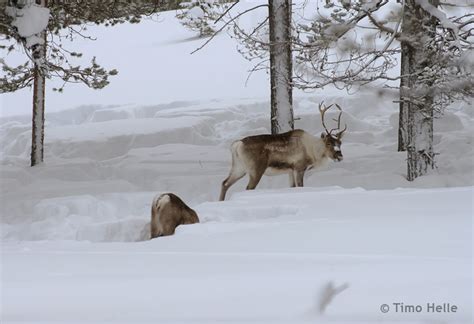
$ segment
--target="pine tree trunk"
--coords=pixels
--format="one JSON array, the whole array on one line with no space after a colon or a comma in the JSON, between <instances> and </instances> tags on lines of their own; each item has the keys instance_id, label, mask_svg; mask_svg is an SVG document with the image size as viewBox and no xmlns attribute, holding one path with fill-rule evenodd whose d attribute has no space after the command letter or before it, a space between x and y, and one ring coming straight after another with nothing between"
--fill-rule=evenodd
<instances>
[{"instance_id":1,"label":"pine tree trunk","mask_svg":"<svg viewBox=\"0 0 474 324\"><path fill-rule=\"evenodd\" d=\"M404 20L404 24L409 24L404 27L411 39L408 44L406 59L410 76L407 80L407 93L403 94L408 102L407 107L407 179L411 181L429 172L434 166L433 137L433 116L434 98L432 92L422 91L432 85L419 78L417 72L421 71L432 63L430 60L431 56L429 47L426 44L426 40L434 36L436 25L434 19L427 19L427 14L421 7L416 4L416 0L407 0L405 9L409 15L408 19ZM429 0L431 4L436 4L437 0Z\"/></svg>"},{"instance_id":2,"label":"pine tree trunk","mask_svg":"<svg viewBox=\"0 0 474 324\"><path fill-rule=\"evenodd\" d=\"M401 41L401 67L400 72L401 76L400 83L400 92L399 115L398 142L398 152L406 151L407 141L407 132L408 124L407 126L408 118L408 105L405 100L408 82L408 77L403 76L409 74L409 68L407 56L408 54L409 48L405 41Z\"/></svg>"},{"instance_id":3,"label":"pine tree trunk","mask_svg":"<svg viewBox=\"0 0 474 324\"><path fill-rule=\"evenodd\" d=\"M407 180L412 181L418 177L427 174L434 166L433 137L433 100L426 100L421 107L411 103L408 106L408 135L409 141L407 147Z\"/></svg>"},{"instance_id":4,"label":"pine tree trunk","mask_svg":"<svg viewBox=\"0 0 474 324\"><path fill-rule=\"evenodd\" d=\"M270 39L270 67L271 89L271 130L272 134L276 134L288 131L294 129L293 111L292 102L292 66L291 31L291 0L269 0L269 17Z\"/></svg>"},{"instance_id":5,"label":"pine tree trunk","mask_svg":"<svg viewBox=\"0 0 474 324\"><path fill-rule=\"evenodd\" d=\"M31 160L31 167L43 162L44 156L44 127L45 97L45 79L44 75L39 67L35 66L34 71L33 105L32 130L32 137Z\"/></svg>"},{"instance_id":6,"label":"pine tree trunk","mask_svg":"<svg viewBox=\"0 0 474 324\"><path fill-rule=\"evenodd\" d=\"M45 73L43 65L46 59L46 31L44 31L38 36L45 41L43 44L36 44L31 48L34 65L34 76L33 99L32 128L31 167L43 162L44 156L44 143L45 99ZM37 1L38 4L46 7L48 5L46 0Z\"/></svg>"}]
</instances>

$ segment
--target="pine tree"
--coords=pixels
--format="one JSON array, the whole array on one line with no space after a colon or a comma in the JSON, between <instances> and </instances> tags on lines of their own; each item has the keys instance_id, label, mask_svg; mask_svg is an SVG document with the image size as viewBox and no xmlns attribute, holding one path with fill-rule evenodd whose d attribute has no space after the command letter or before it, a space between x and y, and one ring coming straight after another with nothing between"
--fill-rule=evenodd
<instances>
[{"instance_id":1,"label":"pine tree","mask_svg":"<svg viewBox=\"0 0 474 324\"><path fill-rule=\"evenodd\" d=\"M433 117L455 100L472 99L474 88L474 76L471 68L466 67L473 52L473 12L448 18L446 14L438 5L439 0L404 0L398 7L399 11L382 19L376 14L390 2L381 0L375 1L327 1L324 5L329 14L320 16L309 24L298 25L298 36L293 50L297 53L297 72L294 79L297 86L304 89L317 89L332 84L341 89L353 89L370 83L378 85L385 83L385 87L399 89L400 101L398 144L399 151L407 150L407 179L411 181L418 177L427 173L435 164L433 146ZM396 56L401 53L400 76L391 76L388 72L397 65ZM373 35L365 35L366 39L358 39L356 30L361 25L366 32L373 30ZM373 39L383 37L387 40L382 46ZM393 84L397 81L401 84L398 88ZM371 48L368 44L374 44Z\"/></svg>"},{"instance_id":2,"label":"pine tree","mask_svg":"<svg viewBox=\"0 0 474 324\"><path fill-rule=\"evenodd\" d=\"M418 5L415 0L406 0L403 12L403 22L401 40L402 46L407 46L404 59L406 63L405 72L408 76L405 83L401 81L400 101L405 105L403 113L405 119L401 122L406 130L407 170L407 180L412 181L419 176L426 174L434 166L433 137L434 93L430 91L426 92L422 90L432 86L435 80L431 76L426 77L425 72L434 67L437 49L434 43L436 31L436 20L426 11ZM433 0L429 0L432 4Z\"/></svg>"},{"instance_id":3,"label":"pine tree","mask_svg":"<svg viewBox=\"0 0 474 324\"><path fill-rule=\"evenodd\" d=\"M42 0L12 0L0 3L0 32L4 37L0 42L0 49L9 53L22 46L27 56L26 62L17 66L10 66L7 62L7 58L0 60L0 64L4 73L0 78L0 93L11 92L33 85L33 107L31 165L37 165L43 161L44 149L45 87L46 79L53 78L58 78L64 81L63 85L55 91L63 91L64 85L70 82L82 83L93 89L101 89L109 84L109 77L117 74L117 70L107 70L100 66L94 57L89 66L79 66L73 63L75 58L83 54L69 51L62 46L62 40L72 40L76 37L91 38L82 33L82 27L87 23L103 24L110 26L125 22L138 23L143 15L150 15L164 8L168 8L172 5L177 5L177 1L136 1L132 2L121 0L92 1L88 0L78 1Z\"/></svg>"}]
</instances>

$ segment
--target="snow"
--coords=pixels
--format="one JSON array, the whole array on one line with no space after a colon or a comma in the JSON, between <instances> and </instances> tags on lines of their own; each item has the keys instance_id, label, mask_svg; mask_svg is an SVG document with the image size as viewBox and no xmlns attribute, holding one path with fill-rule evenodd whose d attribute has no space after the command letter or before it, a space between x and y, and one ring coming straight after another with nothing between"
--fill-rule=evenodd
<instances>
[{"instance_id":1,"label":"snow","mask_svg":"<svg viewBox=\"0 0 474 324\"><path fill-rule=\"evenodd\" d=\"M200 19L204 18L204 14L205 14L203 10L200 6L195 6L193 7L187 11L187 15L192 19Z\"/></svg>"},{"instance_id":2,"label":"snow","mask_svg":"<svg viewBox=\"0 0 474 324\"><path fill-rule=\"evenodd\" d=\"M220 35L206 51L185 61L190 50L200 44L171 19L174 13L161 16L167 33L159 33L160 24L148 22L101 31L118 39L140 30L146 35L156 35L156 40L139 37L130 38L131 47L97 41L94 47L113 62L128 66L109 89L93 93L73 86L61 97L46 96L47 107L55 107L46 114L45 143L45 163L32 169L29 165L31 115L10 116L32 106L27 91L1 97L9 116L0 117L0 153L1 323L184 323L351 323L470 323L472 312L473 118L472 103L456 103L435 121L434 146L438 168L411 183L406 181L406 153L397 151L398 106L390 96L380 96L372 89L350 95L330 88L313 94L295 94L294 101L296 126L318 136L323 131L317 104L337 102L343 109L341 124L347 123L348 129L342 141L343 162L332 162L306 175L304 188L288 188L288 176L264 177L255 191L245 191L246 177L229 189L227 201L217 202L220 186L230 170L230 143L245 136L270 132L267 76L259 74L248 89L241 86L246 77L245 65L233 51L236 46ZM201 223L179 226L175 235L147 241L152 199L164 192L174 192L198 213ZM449 304L459 307L456 313L427 313L426 303ZM394 303L424 306L421 313L396 313ZM139 69L155 55L150 74ZM327 121L337 117L337 112L327 111ZM380 311L382 303L390 307L388 314Z\"/></svg>"},{"instance_id":3,"label":"snow","mask_svg":"<svg viewBox=\"0 0 474 324\"><path fill-rule=\"evenodd\" d=\"M427 0L417 0L416 2L427 12L431 15L437 18L443 27L446 28L451 29L454 33L458 33L458 29L457 25L452 22L452 21L448 19L447 14L442 11L438 9L434 6Z\"/></svg>"},{"instance_id":4,"label":"snow","mask_svg":"<svg viewBox=\"0 0 474 324\"><path fill-rule=\"evenodd\" d=\"M16 27L20 36L26 38L26 46L29 48L36 44L43 44L44 40L37 35L45 30L49 21L50 10L33 3L29 3L24 8L20 9L12 7L7 7L6 13L10 16L14 18L12 25Z\"/></svg>"},{"instance_id":5,"label":"snow","mask_svg":"<svg viewBox=\"0 0 474 324\"><path fill-rule=\"evenodd\" d=\"M409 320L413 323L440 321L455 323L467 322L470 318L471 288L467 283L473 279L470 270L472 251L468 243L471 237L471 188L418 190L406 189L387 191L346 190L338 188L303 188L241 193L225 203L211 202L198 205L196 209L201 218L202 224L180 226L174 236L137 243L111 243L107 244L45 241L35 244L20 242L3 246L3 318L5 322L118 322L132 323L153 322L185 322L202 323L230 321L244 323L280 322L297 323L303 322L342 323L357 319L369 322ZM382 303L391 304L397 302L420 304L449 302L458 306L459 312L448 314L414 314L380 313L379 308ZM328 287L346 285L346 289L328 300ZM331 202L344 201L335 207ZM353 213L357 210L367 211L363 213Z\"/></svg>"}]
</instances>

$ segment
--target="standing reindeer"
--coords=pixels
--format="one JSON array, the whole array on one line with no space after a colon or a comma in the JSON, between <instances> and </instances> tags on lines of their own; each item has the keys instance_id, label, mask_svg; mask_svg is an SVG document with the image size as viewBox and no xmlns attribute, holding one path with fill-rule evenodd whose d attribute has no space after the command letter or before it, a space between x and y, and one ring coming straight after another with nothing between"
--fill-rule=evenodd
<instances>
[{"instance_id":1,"label":"standing reindeer","mask_svg":"<svg viewBox=\"0 0 474 324\"><path fill-rule=\"evenodd\" d=\"M224 180L221 187L220 200L224 201L227 190L236 182L248 173L249 181L246 189L251 190L255 188L263 175L289 174L291 187L303 187L303 180L305 171L321 165L327 160L342 161L341 140L347 126L340 130L342 110L336 103L337 108L340 112L337 119L337 127L328 131L324 119L325 112L334 105L325 107L322 102L319 106L322 123L326 133L321 133L321 137L316 137L300 129L290 131L285 133L273 135L266 134L246 137L231 144L232 159L232 165L229 176Z\"/></svg>"}]
</instances>

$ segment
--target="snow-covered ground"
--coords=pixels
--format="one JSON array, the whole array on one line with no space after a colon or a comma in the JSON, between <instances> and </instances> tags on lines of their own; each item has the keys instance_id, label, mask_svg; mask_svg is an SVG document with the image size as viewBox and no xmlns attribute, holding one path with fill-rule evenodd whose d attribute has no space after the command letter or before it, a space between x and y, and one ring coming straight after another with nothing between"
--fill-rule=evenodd
<instances>
[{"instance_id":1,"label":"snow-covered ground","mask_svg":"<svg viewBox=\"0 0 474 324\"><path fill-rule=\"evenodd\" d=\"M392 98L361 92L351 95L331 90L295 97L296 126L317 135L322 129L316 104L338 102L343 108L348 130L342 146L344 160L308 174L304 188L288 189L287 176L264 177L257 190L245 193L245 177L230 189L227 202L217 202L218 191L230 168L229 143L243 136L269 132L268 85L264 74L257 75L251 88L244 88L246 66L224 35L217 37L214 44L187 62L183 57L202 42L176 24L170 14L163 14L161 23L146 22L136 26L120 26L103 32L118 38L139 28L158 38L150 43L147 37L130 38L134 45L117 52L110 40L92 44L100 52L121 53L106 57L123 63L118 79L102 92L88 92L75 87L67 88L64 97L50 101L56 112L47 114L45 164L29 168L30 115L12 116L10 112L0 119L1 248L1 322L48 323L180 323L185 322L284 323L382 323L472 323L473 144L473 106L458 102L435 122L436 171L409 184L405 178L405 154L396 152L397 107ZM202 223L178 227L175 236L146 241L151 199L160 192L175 192L197 211ZM3 110L25 111L30 101L27 91L2 98ZM140 66L154 55L165 68L151 75L133 68L133 61ZM456 305L456 312L428 312L427 303ZM421 312L397 312L394 302L422 306ZM380 311L383 304L390 306L387 314ZM132 54L145 56L131 61Z\"/></svg>"},{"instance_id":2,"label":"snow-covered ground","mask_svg":"<svg viewBox=\"0 0 474 324\"><path fill-rule=\"evenodd\" d=\"M18 242L5 244L3 251L3 318L5 322L73 322L180 323L184 322L289 323L405 322L422 323L469 323L472 304L470 283L472 279L471 258L471 188L417 190L409 189L370 191L332 187L243 193L226 203L206 202L196 207L203 223L179 227L175 236L137 243L122 242L103 244L69 241ZM89 228L83 228L81 232L90 234L77 239L96 239L99 234L119 232L128 240L125 229L120 227L118 222L93 226L90 218L102 216L89 214ZM457 305L457 313L428 313L426 303ZM393 302L408 305L421 305L425 309L419 313L395 313ZM123 222L129 231L138 230L131 219ZM380 311L381 304L388 304L393 309L385 314ZM135 216L135 224L146 218ZM346 288L337 295L334 290Z\"/></svg>"}]
</instances>

